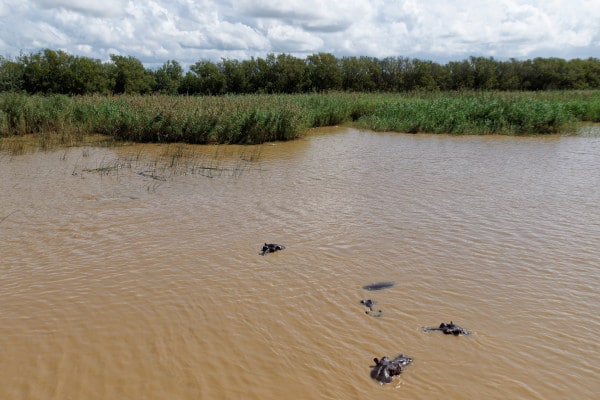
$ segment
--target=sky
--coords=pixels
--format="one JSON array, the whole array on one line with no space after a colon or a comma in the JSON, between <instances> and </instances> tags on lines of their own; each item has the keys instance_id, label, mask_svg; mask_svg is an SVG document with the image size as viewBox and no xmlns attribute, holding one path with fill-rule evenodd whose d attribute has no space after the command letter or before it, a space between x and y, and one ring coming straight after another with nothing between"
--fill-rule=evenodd
<instances>
[{"instance_id":1,"label":"sky","mask_svg":"<svg viewBox=\"0 0 600 400\"><path fill-rule=\"evenodd\" d=\"M492 57L497 60L555 57L566 59L600 57L600 0L340 0L12 0L0 0L0 56L11 58L45 49L62 50L70 54L108 61L111 54L136 57L148 67L159 66L169 60L174 60L185 66L201 61L219 61L223 58L241 60L285 53L303 59L309 55L322 52L333 54L337 57L353 56L417 58L442 63L465 60L472 56Z\"/></svg>"}]
</instances>

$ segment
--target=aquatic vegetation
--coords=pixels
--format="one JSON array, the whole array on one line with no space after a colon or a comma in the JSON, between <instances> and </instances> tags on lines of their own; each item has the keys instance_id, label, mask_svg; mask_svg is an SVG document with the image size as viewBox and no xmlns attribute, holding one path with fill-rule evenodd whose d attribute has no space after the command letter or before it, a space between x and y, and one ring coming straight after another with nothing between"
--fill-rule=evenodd
<instances>
[{"instance_id":1,"label":"aquatic vegetation","mask_svg":"<svg viewBox=\"0 0 600 400\"><path fill-rule=\"evenodd\" d=\"M347 124L370 130L415 133L483 134L503 134L520 135L574 132L576 124L582 121L600 122L600 91L550 91L546 92L456 92L358 93L336 92L326 94L193 96L143 95L103 96L98 95L70 97L62 95L41 96L16 93L0 93L0 137L19 136L32 134L40 138L40 147L45 148L48 140L66 146L78 144L88 135L101 135L118 141L205 144L209 143L250 144L297 139L311 128Z\"/></svg>"}]
</instances>

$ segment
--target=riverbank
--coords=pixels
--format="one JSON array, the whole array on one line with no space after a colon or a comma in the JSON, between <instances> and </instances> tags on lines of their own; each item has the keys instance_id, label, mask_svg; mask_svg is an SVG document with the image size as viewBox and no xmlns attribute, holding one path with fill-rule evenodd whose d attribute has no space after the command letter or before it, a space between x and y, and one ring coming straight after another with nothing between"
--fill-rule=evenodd
<instances>
[{"instance_id":1,"label":"riverbank","mask_svg":"<svg viewBox=\"0 0 600 400\"><path fill-rule=\"evenodd\" d=\"M301 136L310 128L347 124L363 129L416 133L536 135L541 134L572 133L579 122L600 122L600 91L550 91L546 92L444 92L386 93L346 93L279 95L196 96L138 95L116 96L86 96L70 97L61 95L43 96L12 93L0 93L0 138L33 134L45 140L58 135L61 143L77 142L90 135L101 135L116 141L151 142L180 142L196 144L222 143L227 144L256 144L271 141L292 140Z\"/></svg>"}]
</instances>

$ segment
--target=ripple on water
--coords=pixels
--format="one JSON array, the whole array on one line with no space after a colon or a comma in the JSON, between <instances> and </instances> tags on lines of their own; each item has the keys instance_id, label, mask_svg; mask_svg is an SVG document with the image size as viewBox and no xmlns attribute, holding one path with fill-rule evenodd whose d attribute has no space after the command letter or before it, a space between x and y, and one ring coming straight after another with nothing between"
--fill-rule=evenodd
<instances>
[{"instance_id":1,"label":"ripple on water","mask_svg":"<svg viewBox=\"0 0 600 400\"><path fill-rule=\"evenodd\" d=\"M5 351L0 361L0 398L45 398L51 393L60 398L392 398L437 398L443 396L466 398L595 398L600 361L596 333L600 327L598 304L600 229L600 175L600 147L595 137L464 137L386 134L346 130L261 148L260 156L239 174L215 174L209 177L181 168L156 184L151 177L141 176L165 149L145 145L137 158L108 149L46 153L0 159L0 220L1 272L0 345ZM373 358L406 353L416 361L390 385L380 386L368 376ZM421 328L452 320L474 333L463 337L427 334ZM287 250L262 257L258 254L264 241L284 244ZM360 299L374 300L381 317L367 315ZM237 165L240 155L221 153L218 165ZM364 285L393 282L386 290L366 291ZM98 168L118 165L124 167L101 173ZM205 159L191 160L189 165L209 165Z\"/></svg>"}]
</instances>

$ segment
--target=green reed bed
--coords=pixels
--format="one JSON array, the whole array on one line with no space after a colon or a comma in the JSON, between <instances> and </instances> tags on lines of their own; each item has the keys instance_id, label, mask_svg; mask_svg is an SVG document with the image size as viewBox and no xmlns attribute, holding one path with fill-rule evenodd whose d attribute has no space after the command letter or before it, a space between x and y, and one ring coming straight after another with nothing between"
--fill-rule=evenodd
<instances>
[{"instance_id":1,"label":"green reed bed","mask_svg":"<svg viewBox=\"0 0 600 400\"><path fill-rule=\"evenodd\" d=\"M405 95L383 101L372 112L360 117L357 122L360 127L381 131L396 131L414 133L487 134L530 134L565 133L573 131L575 123L585 121L600 122L600 92L520 93L490 92L471 92L469 93L441 93Z\"/></svg>"},{"instance_id":2,"label":"green reed bed","mask_svg":"<svg viewBox=\"0 0 600 400\"><path fill-rule=\"evenodd\" d=\"M0 137L30 134L39 135L62 135L66 144L69 138L98 134L125 141L146 142L226 143L252 144L273 141L295 139L312 127L351 124L361 128L383 131L443 133L458 134L539 134L572 132L575 123L582 121L600 122L600 91L571 91L567 92L442 92L391 94L346 93L279 95L193 96L94 96L72 97L57 95L47 97L13 93L0 93Z\"/></svg>"},{"instance_id":3,"label":"green reed bed","mask_svg":"<svg viewBox=\"0 0 600 400\"><path fill-rule=\"evenodd\" d=\"M233 96L211 97L167 96L125 96L116 98L101 98L86 99L89 109L94 113L90 130L96 133L115 136L120 139L139 142L164 142L211 143L234 143L249 144L280 140L290 140L298 137L304 129L303 114L294 103L276 96Z\"/></svg>"}]
</instances>

